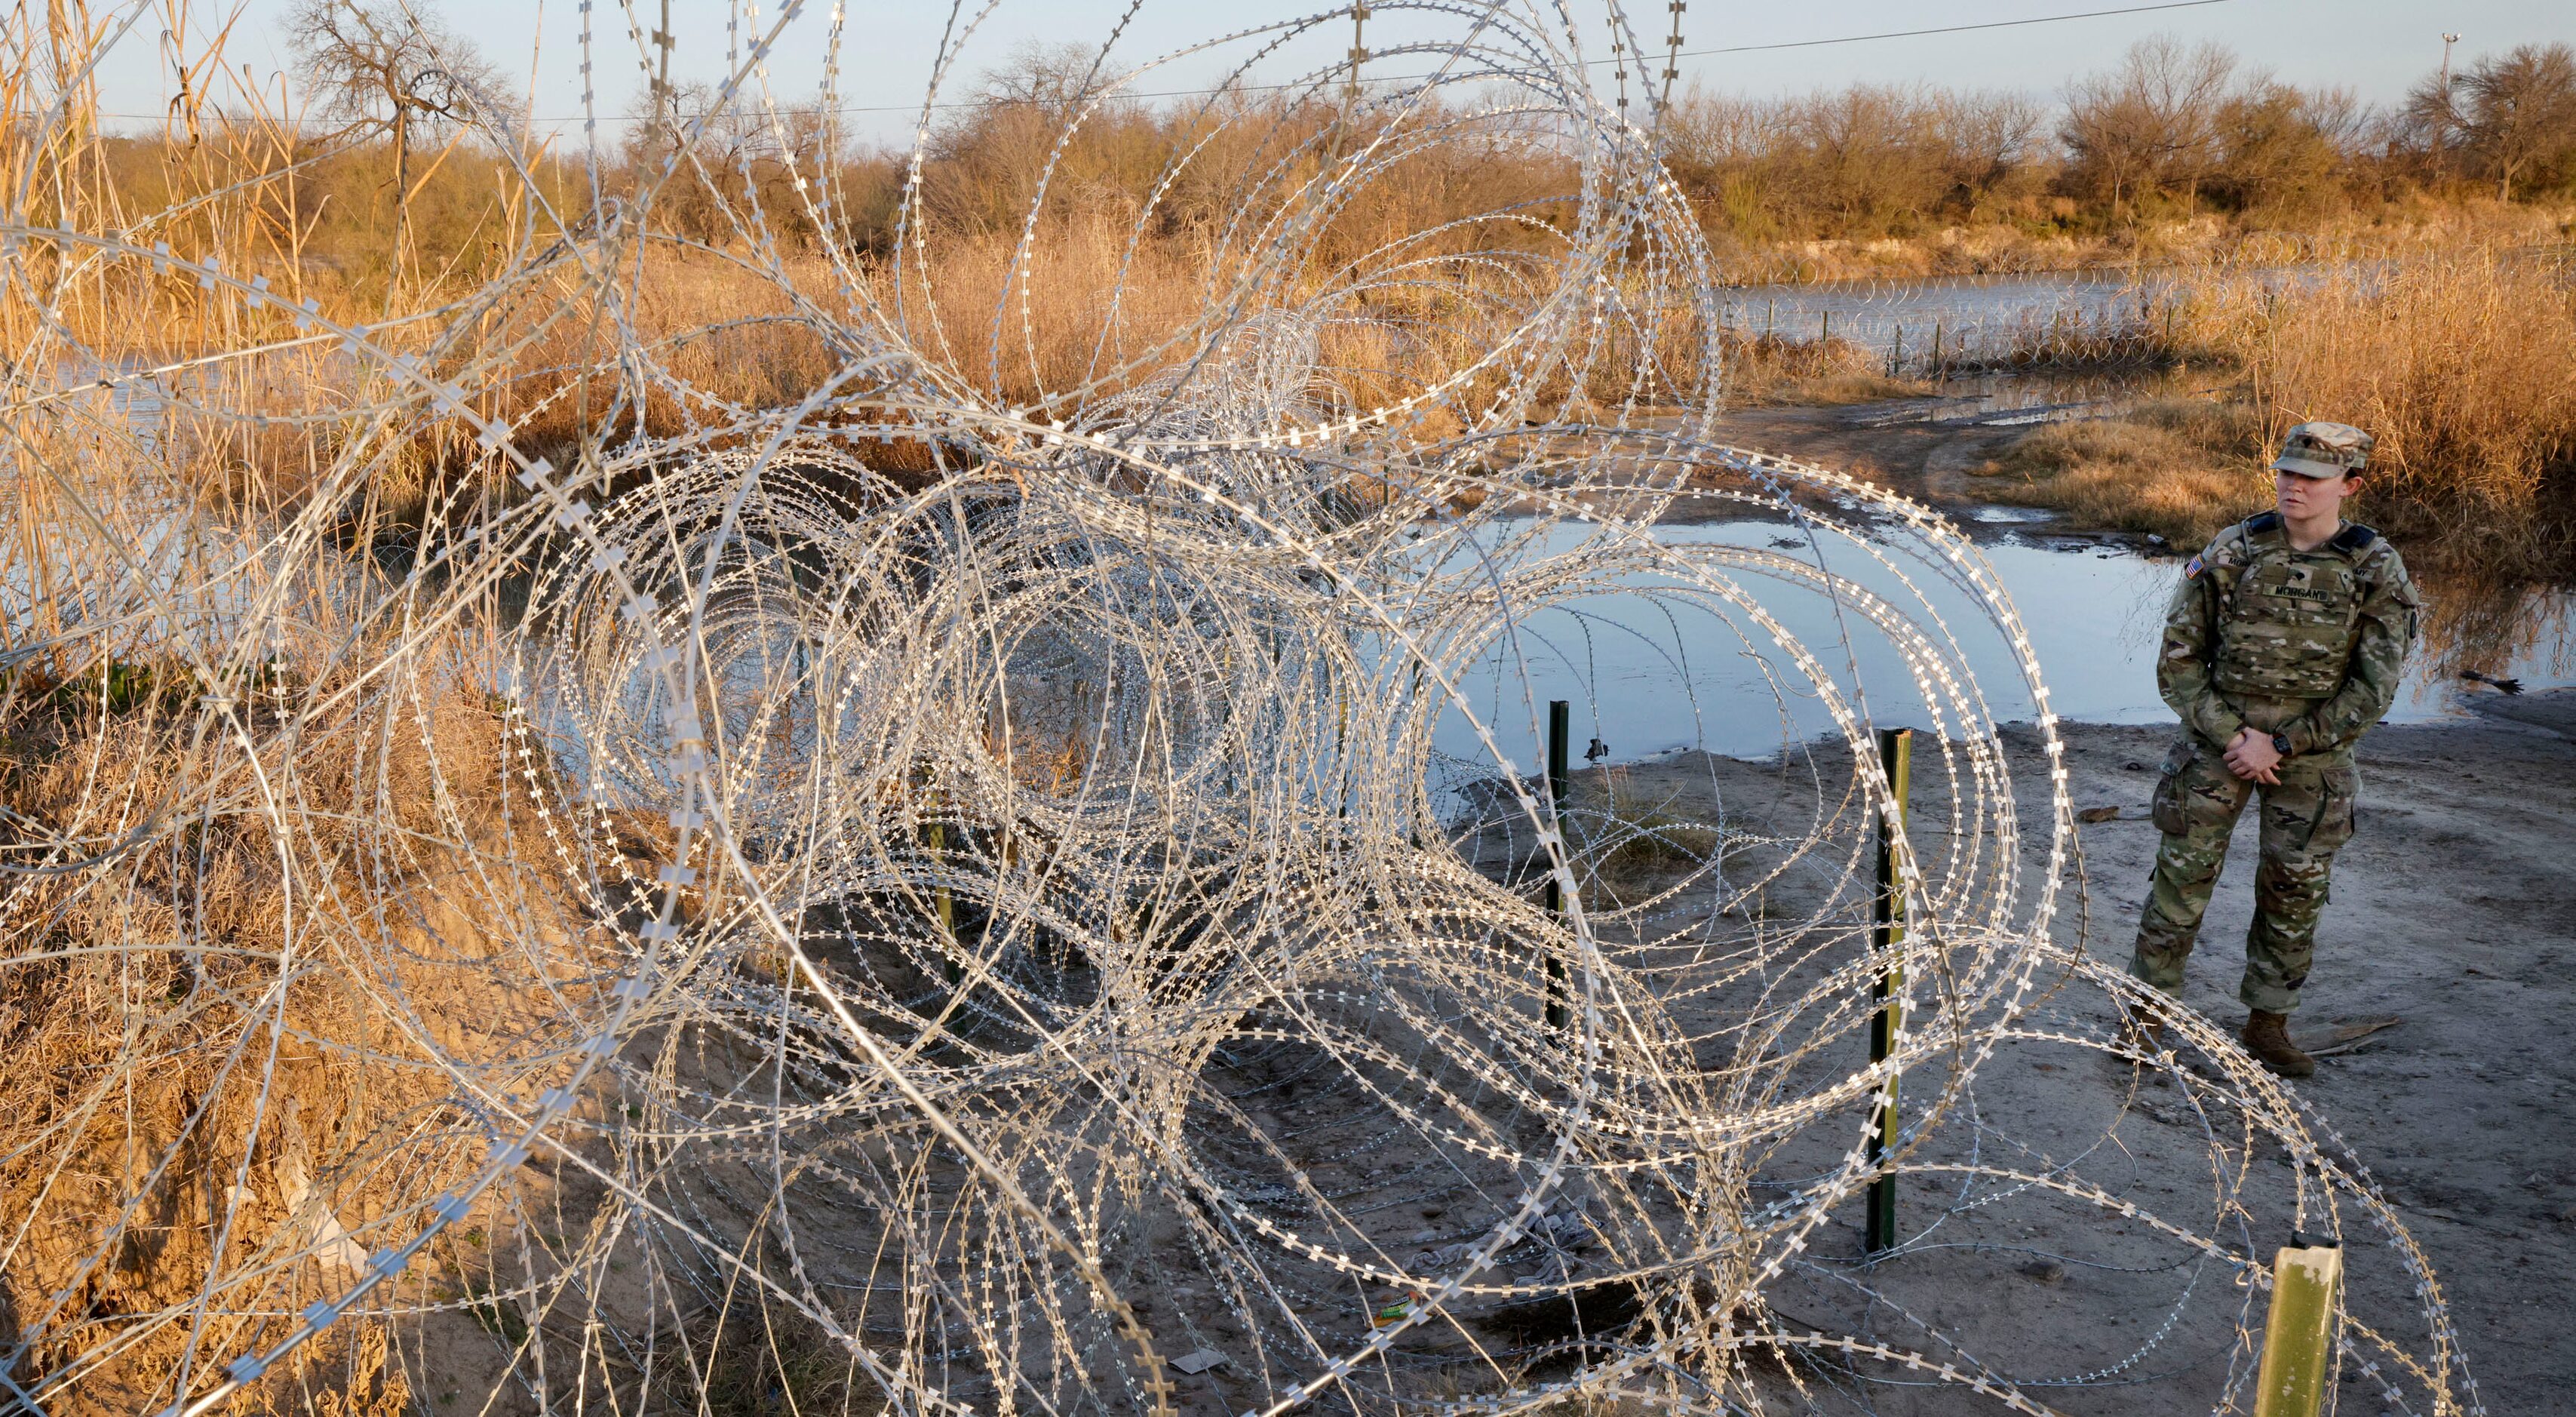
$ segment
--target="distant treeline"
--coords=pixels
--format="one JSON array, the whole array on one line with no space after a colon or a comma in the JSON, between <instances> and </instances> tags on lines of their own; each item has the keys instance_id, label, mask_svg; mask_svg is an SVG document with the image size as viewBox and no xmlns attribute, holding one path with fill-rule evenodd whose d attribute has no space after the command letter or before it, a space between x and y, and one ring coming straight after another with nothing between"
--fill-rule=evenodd
<instances>
[{"instance_id":1,"label":"distant treeline","mask_svg":"<svg viewBox=\"0 0 2576 1417\"><path fill-rule=\"evenodd\" d=\"M2564 44L2522 47L2425 80L2398 106L2374 109L2344 90L2301 88L2250 68L2228 49L2158 38L2137 43L2111 68L2073 80L2055 103L2009 92L1857 85L1836 92L1776 100L1745 100L1695 93L1675 107L1671 167L1704 205L1706 225L1748 241L1909 237L1940 226L1995 222L2042 226L2083 234L2208 213L2289 226L2358 208L2415 198L2543 201L2576 195L2576 51Z\"/></svg>"},{"instance_id":2,"label":"distant treeline","mask_svg":"<svg viewBox=\"0 0 2576 1417\"><path fill-rule=\"evenodd\" d=\"M2153 38L2045 100L2021 93L1875 84L1776 100L1687 92L1667 114L1668 166L1722 252L1778 251L1816 242L1904 241L1967 228L2023 239L2117 244L2179 221L2301 232L2386 212L2468 204L2555 207L2576 196L2576 50L2560 43L2471 58L2389 107L2277 81L2223 48ZM521 154L537 181L521 184L485 146L457 140L460 98L393 100L344 54L328 106L335 127L207 121L186 133L102 139L95 148L115 190L144 212L251 180L255 229L228 233L364 287L383 281L397 258L412 279L471 278L506 258L506 247L593 216L593 184L579 162L544 149ZM1015 240L1044 178L1049 216L1129 222L1150 209L1144 237L1180 239L1233 210L1227 194L1247 176L1320 165L1335 106L1233 95L1166 103L1083 103L1088 51L1026 50L932 128L922 158L920 212L941 231ZM615 202L672 168L654 200L656 230L717 247L889 254L911 155L856 144L828 112L708 113L709 94L684 86L631 112L597 195ZM1346 217L1356 244L1510 207L1545 221L1570 172L1560 153L1526 135L1460 142L1455 128L1477 122L1463 107L1427 105L1413 121L1421 133L1445 130L1401 184L1382 184ZM439 34L444 63L474 73L453 35ZM1068 141L1068 117L1088 111Z\"/></svg>"}]
</instances>

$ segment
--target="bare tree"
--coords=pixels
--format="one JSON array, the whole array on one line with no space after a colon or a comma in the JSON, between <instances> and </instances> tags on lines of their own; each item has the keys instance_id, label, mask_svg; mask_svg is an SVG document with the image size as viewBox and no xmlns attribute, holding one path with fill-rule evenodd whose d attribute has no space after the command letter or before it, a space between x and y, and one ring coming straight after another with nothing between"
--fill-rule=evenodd
<instances>
[{"instance_id":1,"label":"bare tree","mask_svg":"<svg viewBox=\"0 0 2576 1417\"><path fill-rule=\"evenodd\" d=\"M2214 120L2215 146L2211 185L2240 211L2292 212L2313 209L2341 199L2371 123L2371 113L2347 90L2306 90L2258 74L2220 105Z\"/></svg>"},{"instance_id":2,"label":"bare tree","mask_svg":"<svg viewBox=\"0 0 2576 1417\"><path fill-rule=\"evenodd\" d=\"M944 220L988 230L1017 226L1037 196L1039 178L1045 175L1060 198L1098 172L1085 173L1117 145L1114 135L1131 126L1148 140L1139 151L1156 150L1153 116L1133 99L1099 98L1104 80L1097 46L1027 42L1015 48L1002 66L981 73L971 103L953 110L930 134L931 173L925 187L925 206ZM1082 128L1064 152L1068 126L1079 120ZM1148 181L1161 162L1148 160Z\"/></svg>"},{"instance_id":3,"label":"bare tree","mask_svg":"<svg viewBox=\"0 0 2576 1417\"><path fill-rule=\"evenodd\" d=\"M493 90L493 70L469 42L449 31L423 0L300 0L285 20L289 42L299 54L305 79L322 99L325 111L347 122L352 130L372 129L388 134L394 151L395 245L398 254L406 242L410 180L409 161L417 127L467 121L476 95Z\"/></svg>"},{"instance_id":4,"label":"bare tree","mask_svg":"<svg viewBox=\"0 0 2576 1417\"><path fill-rule=\"evenodd\" d=\"M1803 151L1805 174L1813 189L1804 195L1818 208L1834 213L1846 230L1876 224L1895 213L1921 214L1938 196L1926 189L1926 170L1914 145L1922 96L1911 90L1856 84L1840 91L1812 96L1789 105L1787 116L1790 142Z\"/></svg>"},{"instance_id":5,"label":"bare tree","mask_svg":"<svg viewBox=\"0 0 2576 1417\"><path fill-rule=\"evenodd\" d=\"M1708 220L1719 221L1739 240L1769 240L1778 233L1780 200L1771 180L1778 152L1785 146L1784 117L1780 103L1707 94L1695 83L1666 113L1667 165L1710 208Z\"/></svg>"},{"instance_id":6,"label":"bare tree","mask_svg":"<svg viewBox=\"0 0 2576 1417\"><path fill-rule=\"evenodd\" d=\"M1945 211L1975 218L2008 189L2036 187L2051 156L2044 141L2046 115L2038 105L2020 95L1860 85L1785 100L1719 97L1694 89L1677 100L1667 117L1668 164L1680 180L1711 203L1710 216L1744 240L1768 239L1783 231L1861 236L1907 231Z\"/></svg>"},{"instance_id":7,"label":"bare tree","mask_svg":"<svg viewBox=\"0 0 2576 1417\"><path fill-rule=\"evenodd\" d=\"M2215 155L2215 118L2237 68L2230 51L2209 43L2187 48L2172 36L2155 36L2133 44L2113 70L2080 78L2068 86L2061 135L2073 160L2077 180L2107 190L2115 219L2125 202L2181 184L2195 194Z\"/></svg>"},{"instance_id":8,"label":"bare tree","mask_svg":"<svg viewBox=\"0 0 2576 1417\"><path fill-rule=\"evenodd\" d=\"M1931 129L1930 153L1951 188L1951 195L1964 215L1972 219L1982 214L1989 201L2044 158L2042 135L2047 117L2041 105L2020 94L2008 92L1941 92L1933 96L1925 113Z\"/></svg>"},{"instance_id":9,"label":"bare tree","mask_svg":"<svg viewBox=\"0 0 2576 1417\"><path fill-rule=\"evenodd\" d=\"M2517 179L2576 159L2576 50L2564 43L2519 46L2500 58L2483 59L2454 81L2459 100L2453 119L2467 149L2497 181L2499 199L2511 201Z\"/></svg>"},{"instance_id":10,"label":"bare tree","mask_svg":"<svg viewBox=\"0 0 2576 1417\"><path fill-rule=\"evenodd\" d=\"M1090 95L1099 86L1099 48L1068 41L1049 44L1025 40L1014 48L1004 63L981 73L975 97L978 103L1000 106L1032 105L1059 117Z\"/></svg>"},{"instance_id":11,"label":"bare tree","mask_svg":"<svg viewBox=\"0 0 2576 1417\"><path fill-rule=\"evenodd\" d=\"M2414 86L2388 122L2387 140L2392 154L2410 149L2421 154L2433 174L2448 177L2459 138L2455 80L2446 67L2438 77L2428 77Z\"/></svg>"},{"instance_id":12,"label":"bare tree","mask_svg":"<svg viewBox=\"0 0 2576 1417\"><path fill-rule=\"evenodd\" d=\"M634 119L623 147L627 169L639 195L648 193L664 230L710 245L750 232L751 208L738 204L737 197L752 203L772 234L802 247L821 234L807 205L815 183L825 183L852 152L837 114L813 104L793 105L771 112L745 105L739 95L720 105L716 89L702 82L683 82L641 95L630 111Z\"/></svg>"}]
</instances>

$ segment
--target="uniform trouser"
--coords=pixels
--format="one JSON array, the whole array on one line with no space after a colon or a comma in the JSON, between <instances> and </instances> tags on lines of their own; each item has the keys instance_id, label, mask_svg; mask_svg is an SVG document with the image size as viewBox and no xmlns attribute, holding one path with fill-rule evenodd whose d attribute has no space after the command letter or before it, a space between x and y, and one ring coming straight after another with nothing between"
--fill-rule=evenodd
<instances>
[{"instance_id":1,"label":"uniform trouser","mask_svg":"<svg viewBox=\"0 0 2576 1417\"><path fill-rule=\"evenodd\" d=\"M2278 786L2238 779L2226 766L2222 749L2188 734L2169 754L2154 796L2153 817L2163 835L2129 973L2171 995L2181 993L2185 966L2222 867L2235 824L2248 800L2260 793L2260 857L2255 884L2256 901L2238 997L2252 1009L2282 1013L2293 1011L2313 961L2315 928L2328 897L2331 859L2352 834L2358 779L2349 747L2283 759L2276 772Z\"/></svg>"}]
</instances>

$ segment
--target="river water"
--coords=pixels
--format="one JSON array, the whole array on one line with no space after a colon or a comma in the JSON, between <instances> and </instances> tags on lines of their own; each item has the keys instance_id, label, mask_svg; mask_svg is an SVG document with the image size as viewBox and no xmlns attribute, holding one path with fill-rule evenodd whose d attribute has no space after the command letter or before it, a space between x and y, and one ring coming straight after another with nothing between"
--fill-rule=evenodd
<instances>
[{"instance_id":1,"label":"river water","mask_svg":"<svg viewBox=\"0 0 2576 1417\"><path fill-rule=\"evenodd\" d=\"M1928 358L1937 331L1947 355L1971 358L2033 328L2061 323L2089 329L2133 328L2161 317L2169 296L2197 276L2169 267L2141 267L2126 271L2099 269L2051 272L1978 274L1747 285L1724 290L1719 301L1722 321L1739 331L1802 340L1829 334L1883 355L1899 353L1916 365ZM2386 259L2296 264L2241 268L2232 274L2286 287L2340 272L2371 275L2391 265ZM2536 261L2565 268L2576 248L2542 244L2504 252L2508 261Z\"/></svg>"},{"instance_id":2,"label":"river water","mask_svg":"<svg viewBox=\"0 0 2576 1417\"><path fill-rule=\"evenodd\" d=\"M2170 281L2149 271L2136 276L2096 271L1979 275L1746 286L1727 290L1721 298L1721 319L1738 330L1801 340L1829 334L1884 355L1899 350L1912 360L1928 356L1937 330L1952 357L1972 352L1998 335L2039 321L2062 320L2093 326L2152 317Z\"/></svg>"},{"instance_id":3,"label":"river water","mask_svg":"<svg viewBox=\"0 0 2576 1417\"><path fill-rule=\"evenodd\" d=\"M1524 765L1541 760L1529 705L1559 698L1572 703L1575 751L1598 737L1615 763L1690 747L1757 759L1832 731L1832 718L1763 632L1668 591L1670 580L1641 576L1604 592L1532 611L1519 623L1519 653L1490 652L1471 674L1467 693L1510 757ZM2117 724L2172 723L2155 685L2153 655L2166 604L2179 579L2181 562L2087 539L2053 537L2024 521L2021 509L1993 508L1980 524L1981 549L2026 627L2054 710L2062 719ZM2499 691L2456 678L2463 666L2519 679L2528 691L2576 684L2576 627L2567 596L2519 592L2530 603L2504 608L2452 604L2439 584L2425 587L2435 631L2417 651L2387 722L2419 722L2463 715L2467 698ZM1767 548L1814 562L1873 591L1929 609L1946 625L1993 718L2005 722L2035 719L2038 705L2016 666L2010 645L1967 592L1902 559L1890 568L1849 544L1809 543L1784 521L1746 521L1658 526L1659 541ZM1807 644L1845 695L1863 699L1877 727L1923 724L1925 703L1898 648L1882 636L1857 623L1824 595L1747 582L1787 631ZM1434 737L1440 751L1472 764L1486 757L1465 719L1453 709ZM2492 644L2462 644L2445 626L2464 620L2504 627ZM1544 551L1575 551L1589 527L1551 528Z\"/></svg>"}]
</instances>

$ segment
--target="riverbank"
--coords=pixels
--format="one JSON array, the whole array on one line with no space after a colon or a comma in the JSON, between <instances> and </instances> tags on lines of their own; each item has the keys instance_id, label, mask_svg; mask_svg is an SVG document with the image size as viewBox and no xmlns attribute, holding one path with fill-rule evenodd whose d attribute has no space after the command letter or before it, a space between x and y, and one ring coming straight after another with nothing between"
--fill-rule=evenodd
<instances>
[{"instance_id":1,"label":"riverbank","mask_svg":"<svg viewBox=\"0 0 2576 1417\"><path fill-rule=\"evenodd\" d=\"M2051 385L2036 383L2022 398L1921 393L1889 398L1738 404L1719 420L1719 437L1733 444L1835 467L1965 519L1996 505L2042 509L2032 517L2070 535L2114 535L2142 547L2197 547L2225 526L2269 505L2272 496L2244 412L2231 405L2158 396L2155 391L2101 386L2072 408L2057 402Z\"/></svg>"},{"instance_id":2,"label":"riverbank","mask_svg":"<svg viewBox=\"0 0 2576 1417\"><path fill-rule=\"evenodd\" d=\"M2373 1169L2441 1277L2490 1410L2542 1412L2561 1400L2564 1351L2555 1305L2562 1277L2576 1268L2576 1177L2568 1176L2564 1113L2576 1097L2576 1060L2565 1047L2563 962L2576 947L2576 892L2567 888L2565 845L2576 838L2576 692L2476 700L2482 711L2470 721L2386 726L2363 740L2361 828L2339 858L2315 968L2293 1031L2312 1045L2338 1027L2397 1019L2296 1086ZM2144 810L2169 729L2074 726L2068 730L2071 789L2078 808L2118 807L2116 818L2080 828L2095 927L2085 946L2098 958L2124 961L2159 837ZM2184 1001L2232 1029L2244 1015L2235 998L2242 928L2251 915L2256 833L2240 830L2189 973Z\"/></svg>"},{"instance_id":3,"label":"riverbank","mask_svg":"<svg viewBox=\"0 0 2576 1417\"><path fill-rule=\"evenodd\" d=\"M2431 1262L2489 1411L2555 1411L2563 1362L2554 1303L2561 1277L2576 1265L2576 1179L2566 1175L2563 1115L2576 1096L2576 1061L2563 1046L2561 962L2576 945L2576 895L2564 887L2563 843L2576 837L2576 691L2483 701L2487 711L2459 721L2382 727L2363 740L2361 829L2339 858L2313 975L2291 1028L2309 1048L2333 1048L2294 1090L2356 1155ZM2039 1206L1998 1227L1929 1179L1903 1193L1900 1234L1923 1232L1924 1254L1854 1274L1912 1314L2010 1369L2039 1332L2157 1379L2092 1388L2079 1411L2143 1415L2217 1405L2231 1367L2232 1328L2201 1316L2158 1331L2189 1290L2192 1258L2081 1206L2056 1215ZM2109 1003L2083 981L2042 980L2027 1000L2022 1035L1979 1067L1976 1105L1995 1151L2095 1158L2116 1147L2118 1196L2173 1222L2205 1228L2212 1182L2246 1198L2255 1232L2239 1242L2223 1217L2215 1230L2263 1257L2280 1243L2282 1168L2247 1152L2224 1097L2155 1080L2132 1091L2127 1071L2064 1039L2110 1035ZM2170 727L2075 724L2062 737L2080 850L2052 934L2114 971L2124 966L2158 839L2147 808ZM1807 810L1779 764L1685 753L1615 768L1619 800L1657 812L1669 839L1687 845L1717 786L1736 825L1760 837L1772 809ZM2255 830L2240 826L2182 1000L2230 1035L2246 1014L2235 996L2256 861ZM2408 1279L2361 1216L2343 1210L2356 1313L2389 1322L2412 1304ZM2021 820L2045 821L2050 763L2032 729L2003 733ZM1831 884L1781 877L1757 912L1799 918ZM1870 1312L1835 1313L1827 1290L1805 1298L1799 1321L1867 1329ZM1857 1225L1818 1240L1818 1262L1839 1268L1857 1259ZM1917 830L1937 830L1943 808L1917 765ZM2034 824L2023 839L2025 866L2045 872L2048 831ZM1813 750L1825 781L1841 782L1849 758L1830 745ZM2352 1360L2341 1377L2347 1405L2377 1394ZM1600 773L1584 770L1572 785L1578 813L1599 798ZM1667 929L1705 899L1687 889L1661 915ZM1758 848L1728 858L1737 875L1766 868ZM1784 1177L1820 1163L1802 1152L1776 1161ZM1644 898L1655 881L1622 880L1627 898Z\"/></svg>"},{"instance_id":4,"label":"riverbank","mask_svg":"<svg viewBox=\"0 0 2576 1417\"><path fill-rule=\"evenodd\" d=\"M2522 245L2564 241L2576 230L2576 208L2548 205L2518 206L2475 200L2456 204L2422 203L2399 205L2293 228L2236 222L2212 213L2085 232L2002 222L1954 225L1910 237L1833 238L1797 241L1746 241L1723 232L1713 234L1743 286L1758 292L1760 287L2035 274L2101 274L2115 280L2162 268L2225 263L2240 265L2312 261L2321 254L2391 256L2495 244Z\"/></svg>"},{"instance_id":5,"label":"riverbank","mask_svg":"<svg viewBox=\"0 0 2576 1417\"><path fill-rule=\"evenodd\" d=\"M1891 486L1938 501L1996 502L2057 510L2082 527L2128 531L2195 546L2270 498L2267 457L2293 422L2326 417L2363 426L2377 439L2357 515L2395 538L2418 570L2474 568L2494 578L2576 580L2576 272L2561 255L2479 248L2428 259L2340 262L2252 271L2212 267L2133 286L2077 281L1888 288L1868 310L1816 311L1801 343L1771 333L1773 310L1760 308L1730 391L1749 445L1854 468L1888 466ZM2022 402L2056 405L2002 438L1991 406L1902 398L1967 390L1993 398L2018 386ZM1831 355L1846 368L1839 385L1781 376ZM1834 418L1779 416L1782 406L1842 406Z\"/></svg>"}]
</instances>

